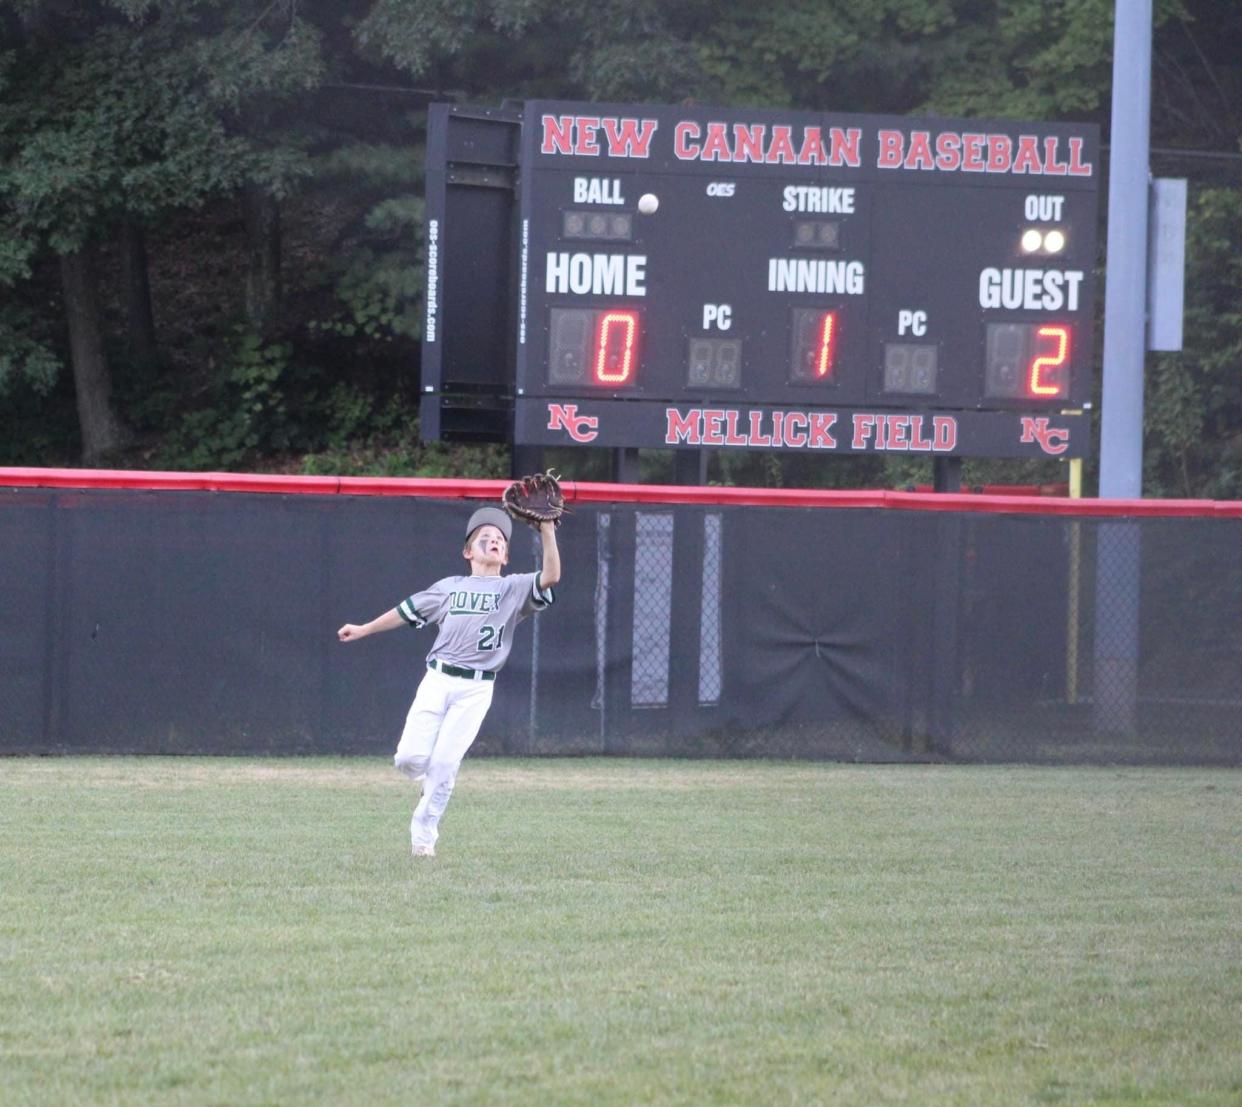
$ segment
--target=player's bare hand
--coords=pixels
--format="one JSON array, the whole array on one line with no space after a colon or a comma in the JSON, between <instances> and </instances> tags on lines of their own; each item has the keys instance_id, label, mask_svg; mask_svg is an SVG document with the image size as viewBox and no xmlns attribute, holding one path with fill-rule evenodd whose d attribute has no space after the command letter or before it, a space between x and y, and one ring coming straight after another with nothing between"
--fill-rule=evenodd
<instances>
[{"instance_id":1,"label":"player's bare hand","mask_svg":"<svg viewBox=\"0 0 1242 1107\"><path fill-rule=\"evenodd\" d=\"M342 642L352 641L364 636L363 628L357 625L351 624L344 624L338 631L338 639Z\"/></svg>"}]
</instances>

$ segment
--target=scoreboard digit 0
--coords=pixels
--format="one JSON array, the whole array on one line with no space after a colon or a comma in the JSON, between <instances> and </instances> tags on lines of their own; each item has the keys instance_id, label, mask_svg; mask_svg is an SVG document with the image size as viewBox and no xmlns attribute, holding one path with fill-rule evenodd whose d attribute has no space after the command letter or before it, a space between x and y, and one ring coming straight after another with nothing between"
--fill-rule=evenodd
<instances>
[{"instance_id":1,"label":"scoreboard digit 0","mask_svg":"<svg viewBox=\"0 0 1242 1107\"><path fill-rule=\"evenodd\" d=\"M512 389L514 441L521 444L778 449L834 452L919 451L942 456L1084 456L1092 382L1099 145L1093 125L531 101L522 106L517 159Z\"/></svg>"}]
</instances>

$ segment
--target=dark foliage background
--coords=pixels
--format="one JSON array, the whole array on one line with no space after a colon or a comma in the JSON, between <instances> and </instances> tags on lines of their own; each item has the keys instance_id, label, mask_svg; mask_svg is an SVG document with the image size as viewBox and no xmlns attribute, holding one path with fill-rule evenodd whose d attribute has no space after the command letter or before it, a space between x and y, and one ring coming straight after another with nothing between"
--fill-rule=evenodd
<instances>
[{"instance_id":1,"label":"dark foliage background","mask_svg":"<svg viewBox=\"0 0 1242 1107\"><path fill-rule=\"evenodd\" d=\"M502 447L420 447L418 437L422 182L426 105L436 100L488 103L529 96L1003 116L1100 121L1107 141L1112 57L1112 0L880 0L864 5L836 0L596 0L0 0L0 465L76 465L342 473L501 476L510 464ZM1148 359L1145 495L1242 498L1242 7L1231 0L1157 0L1154 33L1153 174L1191 180L1186 350ZM764 485L885 486L930 480L918 463L723 454L711 458L710 479ZM1046 483L1066 479L1058 463L967 462L967 482ZM576 476L605 476L608 458L582 450L560 460ZM644 478L671 479L672 457L643 451Z\"/></svg>"}]
</instances>

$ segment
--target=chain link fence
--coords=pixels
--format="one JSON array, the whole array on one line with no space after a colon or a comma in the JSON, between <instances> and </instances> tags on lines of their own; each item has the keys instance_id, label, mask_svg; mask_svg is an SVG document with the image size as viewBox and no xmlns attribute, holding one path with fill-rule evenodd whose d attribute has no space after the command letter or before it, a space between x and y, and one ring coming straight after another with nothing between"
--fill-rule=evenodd
<instances>
[{"instance_id":1,"label":"chain link fence","mask_svg":"<svg viewBox=\"0 0 1242 1107\"><path fill-rule=\"evenodd\" d=\"M541 741L548 751L901 760L1242 764L1242 698L1235 686L1242 664L1242 574L1229 553L1242 521L1211 518L1126 520L978 513L756 508L677 508L661 511L613 508L597 516L596 630L598 742L581 742L550 717L540 721Z\"/></svg>"}]
</instances>

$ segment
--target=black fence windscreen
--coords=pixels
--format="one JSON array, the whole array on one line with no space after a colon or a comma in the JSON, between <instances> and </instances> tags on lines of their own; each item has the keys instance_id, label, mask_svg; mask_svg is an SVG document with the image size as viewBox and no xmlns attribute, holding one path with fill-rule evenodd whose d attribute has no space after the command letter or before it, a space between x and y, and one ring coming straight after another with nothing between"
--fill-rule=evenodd
<instances>
[{"instance_id":1,"label":"black fence windscreen","mask_svg":"<svg viewBox=\"0 0 1242 1107\"><path fill-rule=\"evenodd\" d=\"M1242 520L1212 517L1121 519L881 509L578 503L559 533L565 574L553 608L522 624L475 752L916 760L1242 764L1242 562L1237 557ZM22 489L0 492L0 752L391 753L434 632L401 630L342 646L334 633L343 622L365 622L438 578L462 571L462 530L473 504L433 499L198 492ZM518 529L509 569L538 567L537 537Z\"/></svg>"}]
</instances>

